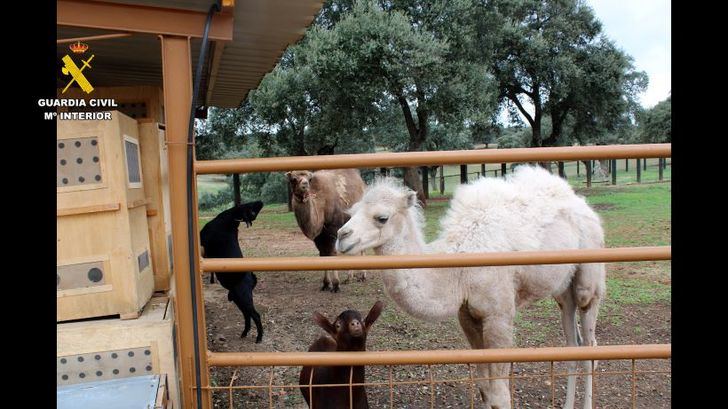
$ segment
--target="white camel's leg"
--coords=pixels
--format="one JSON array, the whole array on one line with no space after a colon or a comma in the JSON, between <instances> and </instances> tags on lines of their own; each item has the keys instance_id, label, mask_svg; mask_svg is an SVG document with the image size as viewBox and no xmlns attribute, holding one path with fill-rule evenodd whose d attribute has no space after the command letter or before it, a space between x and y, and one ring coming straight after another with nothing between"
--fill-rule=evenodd
<instances>
[{"instance_id":1,"label":"white camel's leg","mask_svg":"<svg viewBox=\"0 0 728 409\"><path fill-rule=\"evenodd\" d=\"M488 316L483 319L483 337L485 348L508 348L513 347L513 322L515 314L515 306L511 311L504 311L500 314L496 316ZM511 409L511 397L508 377L511 365L510 363L495 363L488 364L490 376L497 379L490 380L490 396L485 406L491 409Z\"/></svg>"},{"instance_id":2,"label":"white camel's leg","mask_svg":"<svg viewBox=\"0 0 728 409\"><path fill-rule=\"evenodd\" d=\"M564 293L555 298L561 310L561 321L566 340L566 344L571 347L578 346L578 330L576 320L576 305L574 301L571 286ZM568 375L566 399L563 409L574 409L576 386L576 375ZM567 373L576 373L577 361L569 361L567 364Z\"/></svg>"},{"instance_id":3,"label":"white camel's leg","mask_svg":"<svg viewBox=\"0 0 728 409\"><path fill-rule=\"evenodd\" d=\"M458 313L458 316L461 327L472 349L484 349L482 321L471 316L466 305L462 305ZM476 381L481 398L485 405L488 401L489 391L490 385L488 381ZM485 378L489 377L488 365L481 364L476 366L476 376L479 378ZM474 387L477 385L471 385Z\"/></svg>"},{"instance_id":4,"label":"white camel's leg","mask_svg":"<svg viewBox=\"0 0 728 409\"><path fill-rule=\"evenodd\" d=\"M574 294L576 303L579 309L581 325L581 333L584 345L589 346L596 346L597 344L595 333L598 311L605 290L603 286L605 273L604 264L588 264L581 265L575 279L574 285ZM592 367L592 361L584 361L583 364L587 375L585 376L584 409L591 409L593 396L592 385L592 374L596 369L597 361Z\"/></svg>"},{"instance_id":5,"label":"white camel's leg","mask_svg":"<svg viewBox=\"0 0 728 409\"><path fill-rule=\"evenodd\" d=\"M597 317L600 298L595 298L589 306L585 309L580 309L581 331L586 346L597 346L595 331ZM593 360L594 364L592 367L592 361L584 361L584 368L587 374L585 377L584 409L592 409L592 374L596 369L598 362Z\"/></svg>"}]
</instances>

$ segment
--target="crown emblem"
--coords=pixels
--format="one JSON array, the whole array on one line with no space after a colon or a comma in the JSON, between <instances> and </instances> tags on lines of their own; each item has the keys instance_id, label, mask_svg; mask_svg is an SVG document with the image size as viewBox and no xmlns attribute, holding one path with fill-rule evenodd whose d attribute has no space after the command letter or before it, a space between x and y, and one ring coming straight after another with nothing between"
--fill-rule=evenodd
<instances>
[{"instance_id":1,"label":"crown emblem","mask_svg":"<svg viewBox=\"0 0 728 409\"><path fill-rule=\"evenodd\" d=\"M69 47L72 52L77 53L83 53L88 50L89 46L86 44L79 41L77 41L77 42L70 45Z\"/></svg>"}]
</instances>

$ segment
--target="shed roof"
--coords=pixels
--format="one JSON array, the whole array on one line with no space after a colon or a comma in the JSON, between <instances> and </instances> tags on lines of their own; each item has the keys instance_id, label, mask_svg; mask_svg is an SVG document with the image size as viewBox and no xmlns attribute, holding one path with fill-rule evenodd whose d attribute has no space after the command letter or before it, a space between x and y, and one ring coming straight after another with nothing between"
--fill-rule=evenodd
<instances>
[{"instance_id":1,"label":"shed roof","mask_svg":"<svg viewBox=\"0 0 728 409\"><path fill-rule=\"evenodd\" d=\"M245 98L248 92L259 84L265 74L273 69L287 47L300 39L322 5L322 0L236 0L233 11L233 40L229 42L215 42L209 51L211 56L217 50L220 56L211 84L203 86L205 105L221 107L237 107ZM86 75L94 86L162 85L162 65L159 39L154 35L136 33L129 37L88 41L90 52L95 55L93 67ZM207 12L213 0L184 0L180 1L162 0L113 0L107 2ZM57 39L92 36L112 33L106 30L57 25ZM191 42L193 68L197 63L200 41L194 38ZM68 52L68 44L57 44L57 61Z\"/></svg>"}]
</instances>

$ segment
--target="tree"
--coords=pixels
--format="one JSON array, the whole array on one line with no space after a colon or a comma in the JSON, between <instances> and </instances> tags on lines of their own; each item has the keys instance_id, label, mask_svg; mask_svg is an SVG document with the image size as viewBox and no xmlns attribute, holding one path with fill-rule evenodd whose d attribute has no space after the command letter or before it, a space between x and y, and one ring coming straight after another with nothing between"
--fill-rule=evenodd
<instances>
[{"instance_id":1,"label":"tree","mask_svg":"<svg viewBox=\"0 0 728 409\"><path fill-rule=\"evenodd\" d=\"M668 97L666 100L662 101L650 109L638 116L638 135L641 141L645 143L671 143L671 97Z\"/></svg>"},{"instance_id":2,"label":"tree","mask_svg":"<svg viewBox=\"0 0 728 409\"><path fill-rule=\"evenodd\" d=\"M515 107L527 120L532 132L530 143L533 147L563 145L580 136L579 140L593 136L596 129L611 129L626 112L633 112L637 108L636 97L647 85L646 73L635 71L631 59L601 34L601 25L587 5L581 0L489 0L481 4L478 32L484 59L488 61L499 85L499 102ZM551 127L547 136L542 133L542 122L546 116L551 118ZM563 135L568 122L573 134Z\"/></svg>"},{"instance_id":3,"label":"tree","mask_svg":"<svg viewBox=\"0 0 728 409\"><path fill-rule=\"evenodd\" d=\"M372 2L359 2L330 29L316 27L308 34L306 58L319 80L327 84L326 106L336 107L340 116L356 119L375 127L380 115L390 113L393 105L400 109L407 137L405 151L426 150L431 123L458 129L466 127L466 120L492 114L495 106L494 90L488 80L485 67L457 56L464 55L456 45L461 43L453 33L436 33L427 29L429 23L437 20L430 15L447 13L450 7L461 6L470 2L437 2L383 2L386 8ZM418 192L418 197L424 204L424 193L416 168L406 168L404 178L406 184ZM404 13L408 10L418 11L416 15ZM439 21L439 27L448 26Z\"/></svg>"}]
</instances>

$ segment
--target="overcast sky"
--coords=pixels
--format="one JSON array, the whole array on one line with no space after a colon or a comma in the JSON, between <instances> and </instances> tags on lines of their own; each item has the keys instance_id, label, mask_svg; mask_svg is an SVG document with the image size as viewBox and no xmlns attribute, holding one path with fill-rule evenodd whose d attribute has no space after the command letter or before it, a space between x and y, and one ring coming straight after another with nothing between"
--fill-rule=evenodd
<instances>
[{"instance_id":1,"label":"overcast sky","mask_svg":"<svg viewBox=\"0 0 728 409\"><path fill-rule=\"evenodd\" d=\"M593 8L596 16L602 23L604 33L629 55L633 57L636 68L646 72L649 77L649 86L640 99L643 106L651 107L668 97L671 86L671 6L670 0L587 0L588 4Z\"/></svg>"}]
</instances>

